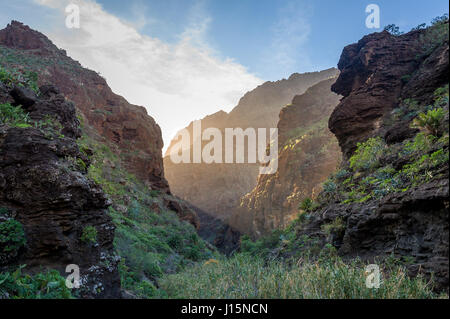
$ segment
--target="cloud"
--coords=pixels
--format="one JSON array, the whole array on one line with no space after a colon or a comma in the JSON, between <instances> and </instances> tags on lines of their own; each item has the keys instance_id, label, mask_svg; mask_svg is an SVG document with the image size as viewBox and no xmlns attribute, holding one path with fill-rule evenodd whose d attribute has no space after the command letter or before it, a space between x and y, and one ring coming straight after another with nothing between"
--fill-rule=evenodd
<instances>
[{"instance_id":1,"label":"cloud","mask_svg":"<svg viewBox=\"0 0 450 319\"><path fill-rule=\"evenodd\" d=\"M179 41L173 44L139 33L138 28L147 24L150 18L143 16L134 24L123 20L107 12L96 2L92 0L70 1L80 5L80 29L68 29L64 27L64 10L69 1L60 0L33 0L41 5L53 9L60 18L51 21L60 21L60 24L49 26L46 33L56 45L66 50L71 57L78 61L84 66L99 72L106 78L113 91L123 96L132 103L145 106L149 114L154 117L162 129L166 147L177 130L185 126L191 121L223 109L229 111L244 93L262 83L260 79L248 72L246 68L230 59L219 58L207 44L205 37L211 18L204 13L200 2L192 8L188 25L179 37Z\"/></svg>"}]
</instances>

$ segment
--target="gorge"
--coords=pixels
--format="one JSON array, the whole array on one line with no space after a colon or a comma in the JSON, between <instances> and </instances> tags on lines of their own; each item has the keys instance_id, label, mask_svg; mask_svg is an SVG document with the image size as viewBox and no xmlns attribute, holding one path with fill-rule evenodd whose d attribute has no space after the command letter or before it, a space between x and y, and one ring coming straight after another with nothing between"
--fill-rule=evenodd
<instances>
[{"instance_id":1,"label":"gorge","mask_svg":"<svg viewBox=\"0 0 450 319\"><path fill-rule=\"evenodd\" d=\"M265 83L245 94L230 112L219 111L201 119L202 129L213 128L224 135L227 128L278 130L278 170L273 174L259 174L259 163L174 163L170 154L180 151L173 139L163 157L161 129L144 107L131 104L111 90L104 78L70 58L44 35L15 20L0 32L0 298L35 296L93 298L367 298L435 298L449 293L448 216L449 211L448 140L449 67L448 18L442 18L426 28L417 29L401 35L385 31L370 34L344 48L336 69L292 75L287 79ZM367 263L384 264L386 289L370 290L363 285L364 267ZM82 288L72 293L64 285L65 268L71 263L80 267ZM51 277L59 285L23 292L17 284L41 279ZM328 290L319 296L313 294L324 281L333 285L354 282L356 288L340 292ZM202 150L209 140L190 140L184 149L192 159L195 144ZM193 137L195 125L193 120L185 129Z\"/></svg>"}]
</instances>

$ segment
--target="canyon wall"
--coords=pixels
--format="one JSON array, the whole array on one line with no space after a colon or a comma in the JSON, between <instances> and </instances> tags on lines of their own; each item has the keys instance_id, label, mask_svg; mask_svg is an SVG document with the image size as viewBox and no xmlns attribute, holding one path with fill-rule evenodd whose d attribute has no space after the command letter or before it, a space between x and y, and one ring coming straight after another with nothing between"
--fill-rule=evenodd
<instances>
[{"instance_id":1,"label":"canyon wall","mask_svg":"<svg viewBox=\"0 0 450 319\"><path fill-rule=\"evenodd\" d=\"M291 104L283 108L280 113L278 125L278 139L279 143L278 158L278 171L274 174L258 176L256 188L241 198L240 204L230 220L230 224L242 232L257 237L269 233L273 230L287 226L298 214L300 202L307 198L315 198L321 189L321 185L331 173L335 171L340 162L341 154L336 139L327 127L328 119L331 113L339 102L340 96L330 91L331 85L336 81L336 77L321 82L307 89L304 94L295 96Z\"/></svg>"},{"instance_id":2,"label":"canyon wall","mask_svg":"<svg viewBox=\"0 0 450 319\"><path fill-rule=\"evenodd\" d=\"M166 153L164 159L165 175L174 194L190 202L199 208L217 217L224 219L230 216L232 212L239 204L240 197L251 191L255 187L259 171L259 164L222 164L216 163L208 164L202 163L198 164L184 163L176 164L171 161L170 154L174 145L178 140L173 139ZM280 110L287 104L291 102L293 97L304 92L310 87L322 81L336 76L337 70L333 68L319 72L292 75L287 79L274 82L267 82L244 95L237 106L229 113L221 111L206 117L201 120L202 129L212 127L220 129L223 134L225 128L275 128L278 122ZM192 137L193 127L193 122L187 128ZM192 153L192 147L188 150ZM202 146L208 143L203 142Z\"/></svg>"},{"instance_id":3,"label":"canyon wall","mask_svg":"<svg viewBox=\"0 0 450 319\"><path fill-rule=\"evenodd\" d=\"M148 184L150 188L168 192L168 183L164 178L164 174L161 149L163 144L160 127L156 123L153 118L148 115L144 107L130 104L122 97L113 93L104 79L97 73L82 67L79 63L67 56L65 51L59 49L44 35L17 21L12 21L6 28L0 31L0 64L12 69L34 71L38 73L40 85L50 83L56 86L66 98L74 102L85 123L94 129L89 133L109 145L121 158L129 171Z\"/></svg>"},{"instance_id":4,"label":"canyon wall","mask_svg":"<svg viewBox=\"0 0 450 319\"><path fill-rule=\"evenodd\" d=\"M344 97L329 118L329 128L336 136L343 153L343 161L339 171L329 177L326 188L318 196L318 208L307 213L305 218L295 223L295 248L282 247L277 252L287 256L298 253L303 246L334 247L338 254L346 258L356 257L377 263L384 258L389 258L406 266L410 275L424 274L429 280L433 275L437 290L448 290L449 284L449 166L448 120L449 94L449 63L448 22L443 21L425 29L412 31L402 35L393 35L385 31L364 36L359 42L344 48L339 63L340 75L331 90ZM435 119L426 123L416 120L419 118Z\"/></svg>"},{"instance_id":5,"label":"canyon wall","mask_svg":"<svg viewBox=\"0 0 450 319\"><path fill-rule=\"evenodd\" d=\"M0 215L0 226L22 225L10 228L6 236L11 241L0 243L0 268L26 264L28 273L35 273L46 269L55 269L64 274L68 265L73 264L79 265L82 286L79 292L80 296L86 298L118 298L120 294L120 281L117 267L119 260L113 249L114 226L107 212L107 208L111 203L99 186L86 177L86 167L79 167L77 163L89 164L89 158L81 152L76 142L81 134L73 103L67 102L54 86L41 86L39 97L25 88L16 86L12 88L0 82L0 104L9 103L28 112L30 120L37 125L24 124L13 126L0 122L0 207L2 211ZM90 241L83 241L83 234L90 229L96 230ZM23 226L24 234L23 246L17 242Z\"/></svg>"}]
</instances>

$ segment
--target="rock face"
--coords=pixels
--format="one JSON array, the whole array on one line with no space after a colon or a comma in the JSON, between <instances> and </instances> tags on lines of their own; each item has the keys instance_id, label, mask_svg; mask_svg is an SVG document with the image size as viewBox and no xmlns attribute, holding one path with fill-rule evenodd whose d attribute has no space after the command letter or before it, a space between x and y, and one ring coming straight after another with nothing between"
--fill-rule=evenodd
<instances>
[{"instance_id":1,"label":"rock face","mask_svg":"<svg viewBox=\"0 0 450 319\"><path fill-rule=\"evenodd\" d=\"M36 71L39 76L39 84L46 84L50 83L58 87L64 96L74 102L85 122L107 143L124 159L124 163L129 171L148 184L151 188L169 192L168 185L164 177L163 163L161 150L163 146L160 127L156 123L147 113L144 107L129 104L124 98L113 93L103 78L95 72L84 68L77 62L68 57L64 50L60 50L44 35L16 21L12 21L6 28L0 31L0 63L12 68ZM11 55L17 56L12 62L7 57Z\"/></svg>"},{"instance_id":2,"label":"rock face","mask_svg":"<svg viewBox=\"0 0 450 319\"><path fill-rule=\"evenodd\" d=\"M237 251L240 247L240 243L241 233L220 219L212 216L208 213L203 211L200 209L195 207L191 207L196 213L199 219L199 223L198 234L204 239L208 242L213 245L222 253L228 256Z\"/></svg>"},{"instance_id":3,"label":"rock face","mask_svg":"<svg viewBox=\"0 0 450 319\"><path fill-rule=\"evenodd\" d=\"M448 100L449 67L448 22L440 26L443 38L436 42L436 27L412 32L399 36L394 36L386 32L372 34L345 48L339 62L340 76L332 87L333 91L345 96L330 116L329 127L335 133L344 154L344 159L341 172L352 178L354 182L367 176L364 170L352 175L348 160L359 143L370 137L379 137L393 152L381 157L379 165L398 173L416 158L400 158L399 151L418 131L409 127L414 116L392 116L404 109L406 98L413 107L406 112L422 110L436 103L436 89L446 88L446 97L440 100L440 106L447 114L447 128L442 134L447 140L418 157L425 156L437 151L448 154ZM448 231L449 203L448 156L447 160L425 172L419 170L412 176L418 178L423 174L428 174L425 182L402 185L403 191L388 192L377 199L368 199L358 202L342 203L335 199L310 215L311 220L297 234L298 238L304 235L321 240L322 244L330 243L337 248L340 255L351 258L357 256L370 260L393 255L398 258L409 258L413 260L408 269L414 275L419 271L428 276L433 272L438 289L449 289L449 242ZM333 224L340 224L327 234L322 227Z\"/></svg>"},{"instance_id":4,"label":"rock face","mask_svg":"<svg viewBox=\"0 0 450 319\"><path fill-rule=\"evenodd\" d=\"M420 102L424 102L433 92L437 88L448 82L448 47L442 46L432 52L432 57L425 61L423 53L426 40L424 31L418 30L399 37L392 35L386 31L365 36L358 43L350 45L344 48L338 66L341 73L337 81L332 87L333 91L345 97L333 112L329 120L330 130L336 135L345 157L349 157L355 149L357 143L365 140L370 137L386 134L386 127L382 125L384 119L399 103L400 99L413 98ZM405 79L409 79L405 86Z\"/></svg>"},{"instance_id":5,"label":"rock face","mask_svg":"<svg viewBox=\"0 0 450 319\"><path fill-rule=\"evenodd\" d=\"M191 203L202 210L222 219L226 219L239 204L240 197L249 192L255 187L259 170L259 164L183 164L174 164L170 158L171 149L177 140L173 140L165 155L164 164L166 177L174 194ZM326 79L336 76L337 69L330 69L319 72L300 74L294 74L287 79L275 82L266 82L252 91L245 94L241 99L239 103L229 114L221 111L206 117L201 120L202 129L209 128L218 128L223 133L226 128L273 128L277 126L279 112L286 104L290 103L295 95L303 93L310 87ZM193 122L187 128L192 137Z\"/></svg>"},{"instance_id":6,"label":"rock face","mask_svg":"<svg viewBox=\"0 0 450 319\"><path fill-rule=\"evenodd\" d=\"M33 92L17 87L10 90L0 82L0 103L12 102L17 105L27 104L26 110L33 121L38 124L50 118L53 123L59 123L58 131L40 126L19 128L0 124L0 207L8 210L10 216L22 224L25 234L26 244L14 258L0 259L3 266L27 264L27 272L38 272L46 268L55 269L64 274L68 264L77 264L80 268L81 281L80 296L86 298L118 298L120 294L120 281L117 266L118 260L113 251L114 226L106 211L110 203L99 186L87 178L85 169L79 167L77 163L89 164L89 159L80 152L76 140L81 134L73 103L66 101L55 87L47 86L41 87L41 94L38 99ZM97 233L94 243L87 243L82 240L83 233L87 226L94 227Z\"/></svg>"},{"instance_id":7,"label":"rock face","mask_svg":"<svg viewBox=\"0 0 450 319\"><path fill-rule=\"evenodd\" d=\"M340 255L346 258L359 257L364 260L377 261L374 259L393 255L397 258L412 258L412 264L406 265L410 275L415 276L419 271L429 279L433 272L437 290L448 289L449 283L449 229L448 225L449 207L448 194L449 196L448 172L445 179L423 185L415 189L402 193L391 194L380 201L363 204L333 204L318 212L313 214L311 222L300 231L297 236L309 236L313 238L320 238L321 246L330 243L337 248ZM334 231L330 234L323 234L323 226L331 223L338 218L342 220L344 227L343 231Z\"/></svg>"},{"instance_id":8,"label":"rock face","mask_svg":"<svg viewBox=\"0 0 450 319\"><path fill-rule=\"evenodd\" d=\"M291 104L283 108L280 113L278 125L279 144L278 157L278 169L275 174L267 175L260 175L256 186L252 191L242 197L240 205L231 218L230 224L244 233L257 237L269 233L271 230L287 226L298 213L298 206L303 199L314 197L321 191L321 185L331 173L335 171L340 162L341 155L336 139L328 129L327 124L329 116L339 102L339 96L330 91L331 86L337 79L332 78L318 83L307 90L304 94L295 96Z\"/></svg>"},{"instance_id":9,"label":"rock face","mask_svg":"<svg viewBox=\"0 0 450 319\"><path fill-rule=\"evenodd\" d=\"M160 128L153 118L148 115L144 107L130 104L122 97L113 93L104 79L98 73L84 68L76 61L67 56L65 51L59 49L44 35L17 21L12 21L6 28L0 31L0 64L12 69L38 72L38 82L43 85L50 83L58 88L63 96L75 103L78 114L83 123L84 132L101 143L105 143L122 159L121 165L147 185L149 190L156 190L170 195L170 190L164 175L162 155L163 142ZM170 196L163 199L165 205L176 212L182 219L190 221L198 228L196 214L184 204L177 200L169 200Z\"/></svg>"}]
</instances>

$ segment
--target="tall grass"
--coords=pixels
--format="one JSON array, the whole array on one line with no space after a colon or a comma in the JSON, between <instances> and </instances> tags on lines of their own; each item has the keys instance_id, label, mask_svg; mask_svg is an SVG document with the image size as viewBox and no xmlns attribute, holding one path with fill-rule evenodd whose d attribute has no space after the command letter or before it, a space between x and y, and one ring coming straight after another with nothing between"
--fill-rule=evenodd
<instances>
[{"instance_id":1,"label":"tall grass","mask_svg":"<svg viewBox=\"0 0 450 319\"><path fill-rule=\"evenodd\" d=\"M406 298L433 298L438 297L431 291L431 286L420 277L412 279L407 276L404 269L399 266L389 269L389 276L383 274L381 284L379 289L366 287L366 276L364 264L357 260L347 264L337 257L319 262L288 263L279 261L265 261L261 258L251 256L247 254L238 254L231 258L199 264L180 273L162 277L159 281L160 288L164 290L169 298L229 298L233 299L258 298L269 299L273 298L320 299L325 299Z\"/></svg>"}]
</instances>

